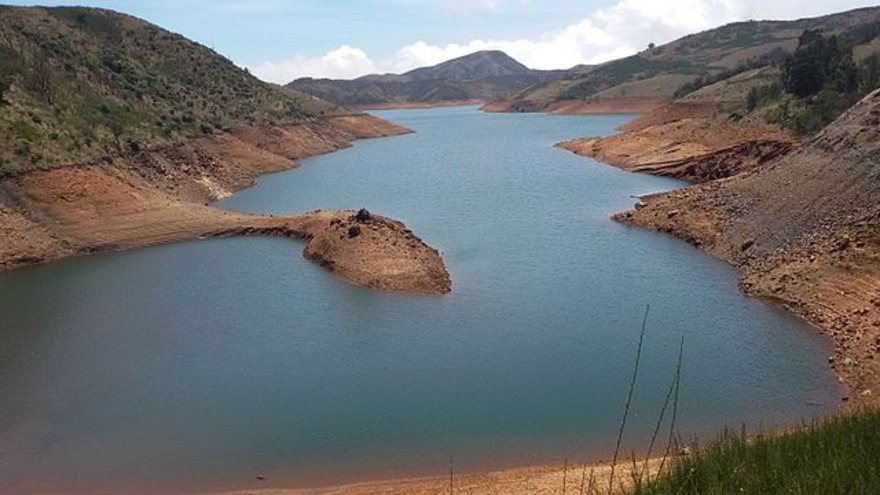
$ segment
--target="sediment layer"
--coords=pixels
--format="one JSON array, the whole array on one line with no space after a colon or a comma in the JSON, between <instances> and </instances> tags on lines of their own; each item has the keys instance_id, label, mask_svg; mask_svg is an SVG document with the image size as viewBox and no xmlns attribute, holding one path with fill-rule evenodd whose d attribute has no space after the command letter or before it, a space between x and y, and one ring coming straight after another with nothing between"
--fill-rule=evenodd
<instances>
[{"instance_id":1,"label":"sediment layer","mask_svg":"<svg viewBox=\"0 0 880 495\"><path fill-rule=\"evenodd\" d=\"M709 117L691 117L668 122L652 123L614 136L577 139L560 143L559 147L632 172L642 172L678 178L692 182L703 182L731 176L754 169L789 152L796 144L796 140L781 132L765 128L728 123Z\"/></svg>"}]
</instances>

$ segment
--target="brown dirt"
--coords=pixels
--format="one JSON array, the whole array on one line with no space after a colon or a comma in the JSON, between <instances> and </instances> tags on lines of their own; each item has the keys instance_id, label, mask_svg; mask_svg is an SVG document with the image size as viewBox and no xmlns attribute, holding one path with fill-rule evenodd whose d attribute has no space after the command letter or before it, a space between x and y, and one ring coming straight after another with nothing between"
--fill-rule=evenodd
<instances>
[{"instance_id":1,"label":"brown dirt","mask_svg":"<svg viewBox=\"0 0 880 495\"><path fill-rule=\"evenodd\" d=\"M655 107L646 112L642 113L635 119L620 127L620 131L633 131L642 129L650 126L664 124L686 119L708 119L718 117L718 106L715 104L704 104L682 103L677 102L675 103L670 103Z\"/></svg>"},{"instance_id":2,"label":"brown dirt","mask_svg":"<svg viewBox=\"0 0 880 495\"><path fill-rule=\"evenodd\" d=\"M582 479L585 486L585 493L607 494L611 471L609 464L601 463L587 466L585 473L583 465L577 466L556 465L522 468L478 474L455 475L453 481L454 493L461 495L531 495L571 493L581 493ZM253 488L213 494L209 495L422 495L445 495L450 493L450 480L448 475L429 478L420 478L362 483L331 487L307 489L262 489L257 482ZM632 485L632 465L624 463L616 467L614 490ZM652 459L647 466L648 473L654 476L661 466L661 459ZM590 477L592 472L593 491L590 491Z\"/></svg>"},{"instance_id":3,"label":"brown dirt","mask_svg":"<svg viewBox=\"0 0 880 495\"><path fill-rule=\"evenodd\" d=\"M0 271L19 266L43 262L57 255L64 255L71 254L71 248L45 228L25 216L11 206L11 201L2 189L0 189L0 245Z\"/></svg>"},{"instance_id":4,"label":"brown dirt","mask_svg":"<svg viewBox=\"0 0 880 495\"><path fill-rule=\"evenodd\" d=\"M240 214L211 207L205 203L253 183L254 178L263 173L292 168L300 158L348 146L351 139L398 134L407 130L370 116L344 116L296 126L240 130L230 134L195 140L185 145L112 159L104 163L35 172L4 179L0 184L0 223L3 235L0 245L0 270L96 252L127 249L208 237L255 234L288 236L306 239L305 256L319 261L342 278L358 285L384 290L436 295L450 290L451 284L440 255L407 230L403 224L378 216L360 226L363 233L355 238L340 234L338 226L351 223L352 212L331 211L281 217Z\"/></svg>"},{"instance_id":5,"label":"brown dirt","mask_svg":"<svg viewBox=\"0 0 880 495\"><path fill-rule=\"evenodd\" d=\"M646 120L629 131L609 137L585 138L560 143L558 147L634 172L643 172L679 178L695 182L701 182L726 177L755 168L791 150L795 144L794 140L784 133L763 127L741 125L722 121L714 118L690 117L656 124L648 124ZM688 110L672 114L677 115Z\"/></svg>"},{"instance_id":6,"label":"brown dirt","mask_svg":"<svg viewBox=\"0 0 880 495\"><path fill-rule=\"evenodd\" d=\"M645 199L636 210L617 215L615 219L637 226L670 233L743 270L742 289L748 294L762 298L788 310L810 322L835 342L835 351L829 362L849 391L846 401L853 405L879 405L880 388L880 188L876 186L880 170L880 91L873 93L814 138L792 152L748 173Z\"/></svg>"}]
</instances>

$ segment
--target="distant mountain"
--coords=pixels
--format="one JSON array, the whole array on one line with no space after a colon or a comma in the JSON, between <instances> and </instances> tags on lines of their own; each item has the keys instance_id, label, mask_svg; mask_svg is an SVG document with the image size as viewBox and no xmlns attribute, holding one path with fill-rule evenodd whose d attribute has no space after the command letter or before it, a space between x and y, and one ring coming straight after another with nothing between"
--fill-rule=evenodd
<instances>
[{"instance_id":1,"label":"distant mountain","mask_svg":"<svg viewBox=\"0 0 880 495\"><path fill-rule=\"evenodd\" d=\"M729 78L748 71L772 66L794 50L801 34L808 29L817 29L846 36L848 42L857 46L867 45L876 51L877 46L872 44L880 32L880 7L872 7L827 16L791 21L753 21L733 23L722 27L687 36L662 46L653 47L635 55L585 69L578 74L574 68L565 76L526 88L507 102L507 109L511 111L543 111L558 101L633 98L673 98L720 80Z\"/></svg>"},{"instance_id":2,"label":"distant mountain","mask_svg":"<svg viewBox=\"0 0 880 495\"><path fill-rule=\"evenodd\" d=\"M304 78L291 82L287 87L342 105L367 105L389 103L429 103L456 100L481 99L485 100L499 98L535 84L565 75L569 71L542 71L530 69L501 51L481 51L430 67L419 68L400 75L389 74L364 76L353 80L339 80Z\"/></svg>"},{"instance_id":3,"label":"distant mountain","mask_svg":"<svg viewBox=\"0 0 880 495\"><path fill-rule=\"evenodd\" d=\"M500 51L481 51L459 58L455 59L430 67L416 69L406 73L404 77L415 81L436 80L465 81L476 81L489 78L529 74L533 72L529 68L504 53Z\"/></svg>"}]
</instances>

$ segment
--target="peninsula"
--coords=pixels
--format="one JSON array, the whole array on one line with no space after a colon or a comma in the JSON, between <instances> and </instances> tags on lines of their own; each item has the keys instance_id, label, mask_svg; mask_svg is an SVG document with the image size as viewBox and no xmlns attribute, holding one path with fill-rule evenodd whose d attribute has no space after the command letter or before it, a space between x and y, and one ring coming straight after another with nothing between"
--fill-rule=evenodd
<instances>
[{"instance_id":1,"label":"peninsula","mask_svg":"<svg viewBox=\"0 0 880 495\"><path fill-rule=\"evenodd\" d=\"M133 17L109 11L80 8L3 8L0 23L3 77L0 130L4 145L0 156L0 271L74 256L210 237L251 234L283 235L309 240L304 254L351 283L377 289L436 295L451 290L451 283L440 255L398 222L376 215L360 220L357 230L339 232L343 226L352 227L352 212L320 212L282 217L250 215L213 208L209 203L253 184L258 175L295 168L301 159L347 147L353 140L405 134L411 131L377 118L259 81L209 49ZM51 36L57 42L49 45L37 41Z\"/></svg>"}]
</instances>

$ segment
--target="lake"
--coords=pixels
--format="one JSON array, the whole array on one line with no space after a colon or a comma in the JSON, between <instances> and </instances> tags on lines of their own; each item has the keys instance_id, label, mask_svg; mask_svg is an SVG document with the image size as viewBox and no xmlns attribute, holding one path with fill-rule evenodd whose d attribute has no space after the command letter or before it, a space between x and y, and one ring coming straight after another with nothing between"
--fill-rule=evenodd
<instances>
[{"instance_id":1,"label":"lake","mask_svg":"<svg viewBox=\"0 0 880 495\"><path fill-rule=\"evenodd\" d=\"M352 148L305 161L300 169L263 177L258 185L219 203L221 207L249 212L288 213L331 208L365 208L401 220L442 254L453 279L453 293L436 298L374 292L347 284L301 257L302 243L272 238L244 238L202 241L78 259L15 271L0 277L0 491L18 493L174 493L253 486L256 475L267 476L266 484L302 486L401 476L444 474L451 456L460 472L542 463L610 458L629 384L645 307L650 305L639 379L623 444L627 452L646 446L674 375L681 335L685 340L677 426L684 437L712 438L722 427L783 427L835 411L843 392L826 364L830 344L802 322L737 292L737 271L670 237L610 222L610 214L633 207L633 196L684 186L678 181L623 172L551 147L555 142L580 136L609 134L631 117L485 114L472 107L374 112L417 131L411 135L359 142Z\"/></svg>"}]
</instances>

